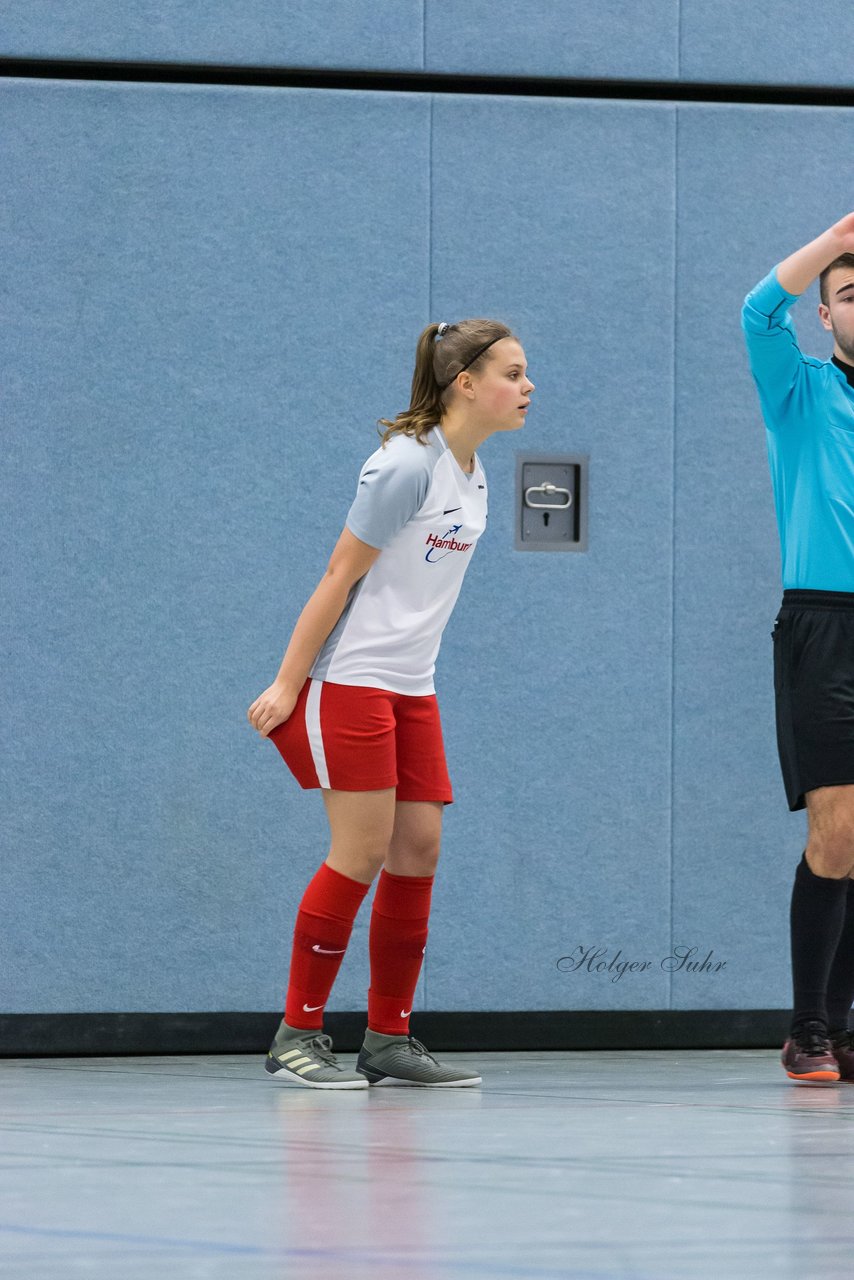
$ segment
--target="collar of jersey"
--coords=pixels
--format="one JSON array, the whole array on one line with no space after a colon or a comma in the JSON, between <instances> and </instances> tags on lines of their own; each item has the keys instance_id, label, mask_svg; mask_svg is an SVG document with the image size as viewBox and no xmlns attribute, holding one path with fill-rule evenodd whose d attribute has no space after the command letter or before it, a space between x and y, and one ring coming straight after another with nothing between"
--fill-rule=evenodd
<instances>
[{"instance_id":1,"label":"collar of jersey","mask_svg":"<svg viewBox=\"0 0 854 1280\"><path fill-rule=\"evenodd\" d=\"M462 469L450 448L442 430L438 423L433 427L439 437L444 449L450 454L454 465L467 482L471 482L478 468L478 460L476 452L474 455L474 465L473 469L470 473L466 472Z\"/></svg>"},{"instance_id":2,"label":"collar of jersey","mask_svg":"<svg viewBox=\"0 0 854 1280\"><path fill-rule=\"evenodd\" d=\"M854 365L849 364L840 360L836 357L832 356L829 362L837 372L841 381L844 381L854 392Z\"/></svg>"}]
</instances>

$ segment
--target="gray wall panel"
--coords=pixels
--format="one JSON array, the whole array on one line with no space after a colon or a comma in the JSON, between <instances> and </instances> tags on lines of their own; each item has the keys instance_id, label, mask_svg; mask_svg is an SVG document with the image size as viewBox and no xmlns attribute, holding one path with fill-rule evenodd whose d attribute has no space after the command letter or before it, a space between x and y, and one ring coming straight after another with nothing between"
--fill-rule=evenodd
<instances>
[{"instance_id":1,"label":"gray wall panel","mask_svg":"<svg viewBox=\"0 0 854 1280\"><path fill-rule=\"evenodd\" d=\"M59 5L53 0L6 0L0 20L0 54L27 57L290 66L420 70L423 65L423 0L326 0L319 4L287 0L243 0L239 6L224 0L142 0L117 5L113 0L68 0Z\"/></svg>"},{"instance_id":2,"label":"gray wall panel","mask_svg":"<svg viewBox=\"0 0 854 1280\"><path fill-rule=\"evenodd\" d=\"M8 762L4 777L0 1007L8 1011L272 1009L280 1004L298 895L329 847L320 797L306 796L244 720L247 705L275 675L287 637L336 540L379 418L407 404L415 339L425 321L489 313L510 322L524 343L537 389L524 431L488 441L481 453L490 480L490 522L443 643L437 681L457 803L449 809L419 1008L765 1008L788 1003L787 900L805 823L787 812L775 757L769 633L780 595L778 550L762 425L737 320L743 294L777 261L846 210L844 175L827 157L844 153L852 126L845 111L458 97L5 81L1 221L9 259L3 331L7 574L1 611L12 660L3 693ZM591 454L590 552L535 556L513 551L513 484L517 451ZM581 945L651 962L645 974L560 973L555 962ZM330 1007L365 1007L367 903ZM727 959L722 975L666 975L659 964L676 944ZM796 310L805 350L829 350L810 298ZM780 156L798 156L798 180Z\"/></svg>"},{"instance_id":3,"label":"gray wall panel","mask_svg":"<svg viewBox=\"0 0 854 1280\"><path fill-rule=\"evenodd\" d=\"M659 1007L667 994L661 970L611 984L600 975L566 975L555 962L582 944L659 958L669 939L670 644L674 123L670 107L440 97L434 106L432 314L436 320L491 314L510 323L524 344L537 391L523 432L489 439L482 453L490 481L491 520L444 643L438 682L460 797L448 820L449 849L431 935L428 998L436 1008ZM590 551L585 554L532 554L513 551L513 490L516 452L589 452L591 482ZM460 925L478 942L464 973L460 968Z\"/></svg>"},{"instance_id":4,"label":"gray wall panel","mask_svg":"<svg viewBox=\"0 0 854 1280\"><path fill-rule=\"evenodd\" d=\"M6 533L11 561L3 612L15 656L2 692L9 754L4 779L4 926L0 933L0 1006L8 1011L275 1008L280 1001L298 892L329 849L320 796L304 797L271 744L257 739L245 709L277 672L288 635L340 532L362 461L376 446L375 418L397 407L408 388L410 355L427 306L428 102L415 97L280 91L7 82L2 86L4 191L0 211L8 255L2 355L13 374L4 396ZM342 1007L354 1007L367 985L353 955L338 992Z\"/></svg>"},{"instance_id":5,"label":"gray wall panel","mask_svg":"<svg viewBox=\"0 0 854 1280\"><path fill-rule=\"evenodd\" d=\"M590 555L536 558L512 551L513 440L491 440L485 458L492 485L492 523L447 636L438 678L458 803L451 809L421 1003L434 1007L658 1007L663 980L633 987L559 974L555 962L580 944L659 952L667 940L669 723L669 530L657 513L668 506L671 408L668 339L672 290L673 109L444 99L435 104L433 224L429 227L427 102L416 97L7 83L6 229L15 260L6 341L14 370L10 470L20 658L4 712L17 731L9 780L6 897L19 914L4 936L7 1010L270 1008L279 1003L297 896L327 848L319 797L301 795L270 744L258 742L244 721L246 705L274 675L286 639L340 529L361 462L374 445L372 420L406 404L415 334L428 316L474 309L509 316L528 346L539 394L527 446L591 451L594 501ZM611 333L598 301L618 244L651 301L649 328L617 380L589 381ZM337 1009L364 1005L366 907L332 1003ZM639 467L646 469L656 494L644 528L632 500ZM51 713L50 734L25 714L34 688ZM641 895L625 893L624 848L643 875ZM628 692L637 687L645 705L639 717Z\"/></svg>"},{"instance_id":6,"label":"gray wall panel","mask_svg":"<svg viewBox=\"0 0 854 1280\"><path fill-rule=\"evenodd\" d=\"M752 0L748 5L739 0L717 0L711 5L705 0L681 0L680 78L684 81L705 81L731 83L801 85L826 85L850 87L854 81L847 35L851 21L851 7L847 0L823 0L819 5L807 0Z\"/></svg>"},{"instance_id":7,"label":"gray wall panel","mask_svg":"<svg viewBox=\"0 0 854 1280\"><path fill-rule=\"evenodd\" d=\"M674 826L674 931L680 938L713 948L727 959L727 981L705 990L709 1006L784 1007L789 1003L788 904L794 868L803 847L805 817L789 814L776 759L770 630L781 599L780 562L764 428L740 330L743 295L780 260L819 233L850 206L844 172L828 164L828 155L844 153L854 139L854 123L845 111L763 107L679 108L679 250L677 359L675 765ZM816 286L794 309L803 350L827 358L831 346L816 317Z\"/></svg>"},{"instance_id":8,"label":"gray wall panel","mask_svg":"<svg viewBox=\"0 0 854 1280\"><path fill-rule=\"evenodd\" d=\"M220 0L147 0L119 6L106 0L7 0L0 15L0 56L230 64L241 66L416 71L478 75L503 75L851 86L852 78L844 35L851 15L846 0L826 0L819 7L804 0L756 0L748 6L737 0L649 0L640 7L629 0L518 0L329 0L321 4L248 0L238 7Z\"/></svg>"},{"instance_id":9,"label":"gray wall panel","mask_svg":"<svg viewBox=\"0 0 854 1280\"><path fill-rule=\"evenodd\" d=\"M640 20L637 5L628 0L599 0L594 6L581 0L527 0L521 4L508 0L426 0L426 69L438 72L531 76L678 79L678 0L647 0Z\"/></svg>"}]
</instances>

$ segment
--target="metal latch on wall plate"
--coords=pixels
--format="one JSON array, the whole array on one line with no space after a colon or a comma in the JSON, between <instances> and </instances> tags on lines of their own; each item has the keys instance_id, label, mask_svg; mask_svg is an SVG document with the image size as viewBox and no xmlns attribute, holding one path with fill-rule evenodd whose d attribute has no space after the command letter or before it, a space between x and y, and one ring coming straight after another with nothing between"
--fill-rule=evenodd
<instances>
[{"instance_id":1,"label":"metal latch on wall plate","mask_svg":"<svg viewBox=\"0 0 854 1280\"><path fill-rule=\"evenodd\" d=\"M550 483L544 483L537 486L532 486L525 490L525 501L528 507L535 509L541 509L545 511L567 509L572 503L572 494L570 490ZM537 502L533 501L530 494L543 493L549 496L559 493L566 495L566 502ZM548 525L549 516L547 514L544 518L545 525Z\"/></svg>"},{"instance_id":2,"label":"metal latch on wall plate","mask_svg":"<svg viewBox=\"0 0 854 1280\"><path fill-rule=\"evenodd\" d=\"M517 514L515 536L515 549L545 551L572 550L587 550L587 491L588 457L573 455L517 455L516 482Z\"/></svg>"}]
</instances>

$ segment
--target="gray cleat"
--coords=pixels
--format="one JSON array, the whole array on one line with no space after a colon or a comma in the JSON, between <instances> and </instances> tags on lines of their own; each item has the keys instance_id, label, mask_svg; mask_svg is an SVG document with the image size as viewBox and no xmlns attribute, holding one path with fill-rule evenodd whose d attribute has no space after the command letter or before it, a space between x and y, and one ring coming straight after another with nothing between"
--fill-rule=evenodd
<instances>
[{"instance_id":1,"label":"gray cleat","mask_svg":"<svg viewBox=\"0 0 854 1280\"><path fill-rule=\"evenodd\" d=\"M319 1031L291 1028L283 1021L278 1030L265 1062L265 1070L272 1074L283 1072L286 1077L297 1083L311 1088L324 1089L359 1089L367 1087L368 1081L357 1072L341 1068L332 1049L332 1041L329 1036Z\"/></svg>"},{"instance_id":2,"label":"gray cleat","mask_svg":"<svg viewBox=\"0 0 854 1280\"><path fill-rule=\"evenodd\" d=\"M483 1077L470 1070L441 1064L428 1052L423 1044L411 1036L391 1036L367 1030L364 1043L358 1057L357 1068L371 1084L379 1084L384 1081L412 1086L433 1087L463 1087L479 1085Z\"/></svg>"}]
</instances>

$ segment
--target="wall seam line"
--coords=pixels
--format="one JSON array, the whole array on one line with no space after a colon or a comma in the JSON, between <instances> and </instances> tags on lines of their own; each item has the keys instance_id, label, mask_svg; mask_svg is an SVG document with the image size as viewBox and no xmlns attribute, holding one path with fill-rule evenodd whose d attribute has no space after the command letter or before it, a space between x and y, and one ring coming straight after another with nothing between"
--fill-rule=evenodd
<instances>
[{"instance_id":1,"label":"wall seam line","mask_svg":"<svg viewBox=\"0 0 854 1280\"><path fill-rule=\"evenodd\" d=\"M677 0L677 79L681 81L682 67L682 0Z\"/></svg>"},{"instance_id":2,"label":"wall seam line","mask_svg":"<svg viewBox=\"0 0 854 1280\"><path fill-rule=\"evenodd\" d=\"M614 78L540 77L462 73L381 71L349 68L322 68L144 61L20 58L0 54L0 80L37 79L53 82L86 81L117 83L148 83L266 88L291 88L373 92L538 97L546 98L699 103L710 105L776 105L814 107L823 111L830 107L854 108L854 89L845 86L814 84L749 84L721 81L638 80Z\"/></svg>"},{"instance_id":3,"label":"wall seam line","mask_svg":"<svg viewBox=\"0 0 854 1280\"><path fill-rule=\"evenodd\" d=\"M669 942L668 956L673 954L674 936L674 894L676 774L676 670L677 516L676 487L677 483L677 417L678 303L679 153L679 107L675 106L674 128L673 281L673 354L672 377L671 530L671 686L670 731L670 820L669 863L670 877ZM671 969L669 976L668 1008L673 1009L673 974Z\"/></svg>"}]
</instances>

